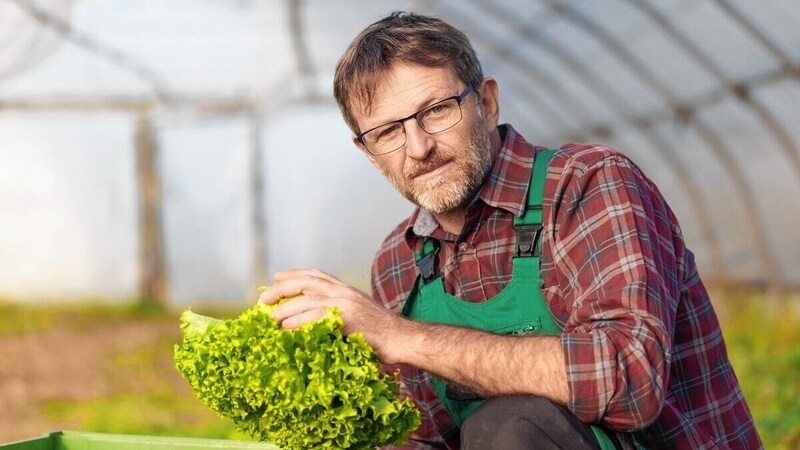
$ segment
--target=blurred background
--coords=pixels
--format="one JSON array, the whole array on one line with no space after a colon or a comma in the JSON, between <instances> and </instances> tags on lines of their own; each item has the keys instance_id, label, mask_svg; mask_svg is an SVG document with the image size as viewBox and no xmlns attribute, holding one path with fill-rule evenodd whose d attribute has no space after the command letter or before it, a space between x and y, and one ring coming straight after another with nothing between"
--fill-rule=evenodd
<instances>
[{"instance_id":1,"label":"blurred background","mask_svg":"<svg viewBox=\"0 0 800 450\"><path fill-rule=\"evenodd\" d=\"M365 26L397 9L439 16L466 32L479 53L485 73L498 79L501 90L501 122L510 122L532 143L553 147L572 140L609 143L633 158L658 185L676 213L716 305L735 367L767 448L800 448L800 221L800 5L794 0L603 0L430 0L426 1L224 0L0 0L0 443L62 429L182 436L245 438L195 400L172 366L171 347L180 338L176 316L186 307L223 316L234 314L257 298L256 287L268 283L273 272L292 267L319 267L368 291L370 262L385 234L412 210L354 146L330 92L335 64L349 42Z\"/></svg>"}]
</instances>

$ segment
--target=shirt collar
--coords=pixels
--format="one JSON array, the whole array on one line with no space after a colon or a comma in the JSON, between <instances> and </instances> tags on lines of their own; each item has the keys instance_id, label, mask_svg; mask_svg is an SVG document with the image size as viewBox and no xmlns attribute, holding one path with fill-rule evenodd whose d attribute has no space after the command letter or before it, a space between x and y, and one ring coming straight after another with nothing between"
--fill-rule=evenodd
<instances>
[{"instance_id":1,"label":"shirt collar","mask_svg":"<svg viewBox=\"0 0 800 450\"><path fill-rule=\"evenodd\" d=\"M526 199L536 147L532 146L509 124L498 125L502 143L484 183L476 198L491 206L508 211L519 218L524 212L526 207ZM413 241L419 237L430 236L439 226L432 213L424 209L417 207L409 218L405 236L410 248L414 248Z\"/></svg>"},{"instance_id":2,"label":"shirt collar","mask_svg":"<svg viewBox=\"0 0 800 450\"><path fill-rule=\"evenodd\" d=\"M503 143L484 184L479 192L478 197L490 206L508 211L517 217L521 217L525 211L527 195L536 148L527 142L511 125L506 124L499 127Z\"/></svg>"}]
</instances>

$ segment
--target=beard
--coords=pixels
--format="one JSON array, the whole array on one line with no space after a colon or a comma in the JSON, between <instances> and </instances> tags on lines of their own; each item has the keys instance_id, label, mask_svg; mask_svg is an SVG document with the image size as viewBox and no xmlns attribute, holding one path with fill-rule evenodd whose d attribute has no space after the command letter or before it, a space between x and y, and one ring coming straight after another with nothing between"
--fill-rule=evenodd
<instances>
[{"instance_id":1,"label":"beard","mask_svg":"<svg viewBox=\"0 0 800 450\"><path fill-rule=\"evenodd\" d=\"M392 172L385 166L379 166L380 170L403 196L416 205L435 214L445 214L466 206L483 183L484 179L492 165L492 153L490 149L490 136L483 126L478 125L473 127L461 149L436 146L423 161L407 158L400 174ZM427 177L423 180L415 179L417 175L439 167L444 164L449 164L445 172L432 177ZM482 120L477 123L482 124Z\"/></svg>"}]
</instances>

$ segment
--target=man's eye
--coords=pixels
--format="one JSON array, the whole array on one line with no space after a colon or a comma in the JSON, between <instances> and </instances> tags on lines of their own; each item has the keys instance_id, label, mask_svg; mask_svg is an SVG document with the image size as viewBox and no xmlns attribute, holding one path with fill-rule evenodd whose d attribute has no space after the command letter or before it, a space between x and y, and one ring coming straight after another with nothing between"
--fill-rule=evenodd
<instances>
[{"instance_id":1,"label":"man's eye","mask_svg":"<svg viewBox=\"0 0 800 450\"><path fill-rule=\"evenodd\" d=\"M377 134L376 140L384 140L389 139L395 136L401 130L401 126L398 124L393 125L383 129Z\"/></svg>"},{"instance_id":2,"label":"man's eye","mask_svg":"<svg viewBox=\"0 0 800 450\"><path fill-rule=\"evenodd\" d=\"M434 114L439 114L445 111L446 110L446 106L440 105L436 105L429 109L429 113Z\"/></svg>"}]
</instances>

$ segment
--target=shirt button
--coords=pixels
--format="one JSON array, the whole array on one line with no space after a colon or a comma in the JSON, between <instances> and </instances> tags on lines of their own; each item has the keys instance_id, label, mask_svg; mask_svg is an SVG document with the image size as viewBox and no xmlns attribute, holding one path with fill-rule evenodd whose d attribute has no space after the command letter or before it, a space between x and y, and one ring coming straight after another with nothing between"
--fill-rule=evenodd
<instances>
[{"instance_id":1,"label":"shirt button","mask_svg":"<svg viewBox=\"0 0 800 450\"><path fill-rule=\"evenodd\" d=\"M459 251L464 252L468 250L468 244L465 242L461 242L458 247Z\"/></svg>"}]
</instances>

